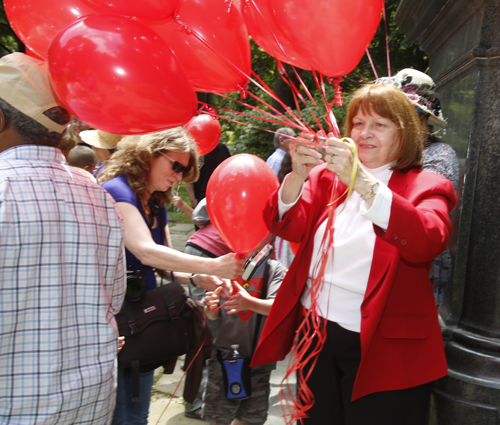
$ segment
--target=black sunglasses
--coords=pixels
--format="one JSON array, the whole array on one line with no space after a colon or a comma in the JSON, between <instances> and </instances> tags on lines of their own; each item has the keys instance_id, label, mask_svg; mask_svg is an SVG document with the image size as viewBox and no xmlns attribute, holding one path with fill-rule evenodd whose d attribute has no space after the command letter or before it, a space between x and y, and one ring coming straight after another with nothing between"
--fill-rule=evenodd
<instances>
[{"instance_id":1,"label":"black sunglasses","mask_svg":"<svg viewBox=\"0 0 500 425\"><path fill-rule=\"evenodd\" d=\"M183 177L185 177L189 172L191 167L187 167L183 165L177 161L171 158L167 155L161 152L160 153L161 155L168 159L173 163L172 166L172 170L176 173L182 173Z\"/></svg>"}]
</instances>

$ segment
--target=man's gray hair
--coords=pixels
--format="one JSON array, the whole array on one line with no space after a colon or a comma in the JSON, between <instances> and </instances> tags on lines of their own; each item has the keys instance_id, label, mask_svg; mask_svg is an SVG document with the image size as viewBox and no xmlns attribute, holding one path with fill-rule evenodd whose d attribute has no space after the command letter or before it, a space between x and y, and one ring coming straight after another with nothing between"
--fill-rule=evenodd
<instances>
[{"instance_id":1,"label":"man's gray hair","mask_svg":"<svg viewBox=\"0 0 500 425\"><path fill-rule=\"evenodd\" d=\"M274 136L274 141L273 139L274 146L277 150L280 146L280 142L279 141L280 137L287 136L293 137L295 134L294 130L288 127L285 127L278 129Z\"/></svg>"}]
</instances>

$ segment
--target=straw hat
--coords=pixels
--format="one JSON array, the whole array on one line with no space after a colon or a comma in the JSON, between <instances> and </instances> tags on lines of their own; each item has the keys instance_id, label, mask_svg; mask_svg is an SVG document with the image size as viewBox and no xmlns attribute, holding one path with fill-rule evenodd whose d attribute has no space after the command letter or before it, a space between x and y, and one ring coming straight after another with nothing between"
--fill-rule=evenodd
<instances>
[{"instance_id":1,"label":"straw hat","mask_svg":"<svg viewBox=\"0 0 500 425\"><path fill-rule=\"evenodd\" d=\"M115 149L118 143L122 138L124 136L109 133L99 130L87 130L85 131L81 131L79 135L82 140L86 143L97 148L106 149Z\"/></svg>"}]
</instances>

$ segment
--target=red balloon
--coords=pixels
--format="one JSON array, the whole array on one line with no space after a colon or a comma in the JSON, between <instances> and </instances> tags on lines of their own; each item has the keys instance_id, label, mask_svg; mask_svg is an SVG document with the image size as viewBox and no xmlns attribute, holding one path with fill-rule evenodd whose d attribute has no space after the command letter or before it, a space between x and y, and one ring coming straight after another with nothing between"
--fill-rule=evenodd
<instances>
[{"instance_id":1,"label":"red balloon","mask_svg":"<svg viewBox=\"0 0 500 425\"><path fill-rule=\"evenodd\" d=\"M157 21L171 19L173 15L180 5L180 0L115 0L111 2L108 0L82 0L91 6L99 8L108 13L112 13L146 20Z\"/></svg>"},{"instance_id":2,"label":"red balloon","mask_svg":"<svg viewBox=\"0 0 500 425\"><path fill-rule=\"evenodd\" d=\"M243 17L249 33L255 42L270 55L281 61L300 68L311 70L311 66L308 61L302 58L300 54L294 46L274 20L272 9L271 11L267 0L249 0L247 5L243 9Z\"/></svg>"},{"instance_id":3,"label":"red balloon","mask_svg":"<svg viewBox=\"0 0 500 425\"><path fill-rule=\"evenodd\" d=\"M250 45L247 31L239 9L234 5L222 0L183 0L179 11L174 20L163 25L151 27L168 43L182 64L195 90L205 92L234 92L246 88L251 69Z\"/></svg>"},{"instance_id":4,"label":"red balloon","mask_svg":"<svg viewBox=\"0 0 500 425\"><path fill-rule=\"evenodd\" d=\"M346 75L352 71L360 61L375 33L380 21L384 0L267 0L274 13L274 18L284 33L301 55L316 70L327 76L333 77Z\"/></svg>"},{"instance_id":5,"label":"red balloon","mask_svg":"<svg viewBox=\"0 0 500 425\"><path fill-rule=\"evenodd\" d=\"M23 43L39 57L46 58L48 53L49 46L52 40L63 27L79 18L100 11L95 7L91 7L79 0L4 0L5 11L11 26Z\"/></svg>"},{"instance_id":6,"label":"red balloon","mask_svg":"<svg viewBox=\"0 0 500 425\"><path fill-rule=\"evenodd\" d=\"M262 214L265 205L270 195L278 188L279 184L276 176L272 170L262 159L250 154L240 154L228 158L218 166L211 176L207 186L207 204L208 212L212 222L225 242L234 252L244 254L253 251L269 232L264 221Z\"/></svg>"},{"instance_id":7,"label":"red balloon","mask_svg":"<svg viewBox=\"0 0 500 425\"><path fill-rule=\"evenodd\" d=\"M118 15L96 14L81 19L62 30L54 39L49 49L49 68L52 82L55 92L69 110L82 121L104 131L116 134L140 134L157 131L183 125L191 119L196 111L197 103L196 95L182 68L171 49L149 28L138 22Z\"/></svg>"},{"instance_id":8,"label":"red balloon","mask_svg":"<svg viewBox=\"0 0 500 425\"><path fill-rule=\"evenodd\" d=\"M221 127L217 118L208 114L201 114L196 116L187 124L185 128L194 139L197 145L199 155L205 155L213 150L218 144L221 134Z\"/></svg>"}]
</instances>

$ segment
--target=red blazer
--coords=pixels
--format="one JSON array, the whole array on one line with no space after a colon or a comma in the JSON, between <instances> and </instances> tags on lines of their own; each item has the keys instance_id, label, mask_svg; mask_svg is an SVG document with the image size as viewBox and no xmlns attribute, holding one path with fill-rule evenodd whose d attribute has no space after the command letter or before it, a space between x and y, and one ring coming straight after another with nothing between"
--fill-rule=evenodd
<instances>
[{"instance_id":1,"label":"red blazer","mask_svg":"<svg viewBox=\"0 0 500 425\"><path fill-rule=\"evenodd\" d=\"M393 193L390 221L386 232L374 225L376 240L372 264L364 300L361 306L361 360L353 391L353 400L374 392L403 389L433 381L447 374L447 367L432 285L428 277L432 259L446 248L451 229L449 214L456 202L454 188L448 180L430 172L412 170L406 173L394 171L388 186ZM252 366L284 359L291 348L300 319L300 299L307 280L316 230L327 217L329 200L335 176L323 165L314 168L310 173L301 198L278 223L278 211L277 190L270 198L264 212L265 219L270 230L275 234L289 221L280 236L292 242L301 242L300 248L280 288L265 325L259 344L253 357ZM347 187L339 182L340 194Z\"/></svg>"}]
</instances>

